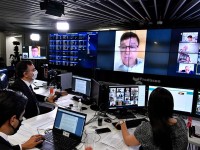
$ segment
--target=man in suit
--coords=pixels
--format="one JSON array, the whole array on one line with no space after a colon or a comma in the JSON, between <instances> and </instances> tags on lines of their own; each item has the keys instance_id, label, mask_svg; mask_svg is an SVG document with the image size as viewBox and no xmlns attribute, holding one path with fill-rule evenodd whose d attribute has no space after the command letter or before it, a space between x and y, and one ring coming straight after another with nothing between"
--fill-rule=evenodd
<instances>
[{"instance_id":1,"label":"man in suit","mask_svg":"<svg viewBox=\"0 0 200 150\"><path fill-rule=\"evenodd\" d=\"M26 60L22 60L24 61L20 61L16 66L16 74L17 78L10 88L14 90L15 91L21 91L28 99L27 105L25 111L24 117L26 118L30 118L36 116L40 114L40 110L39 103L33 90L31 85L37 77L37 75L38 73L33 64L32 61ZM47 101L53 103L55 98L55 95L47 97Z\"/></svg>"},{"instance_id":2,"label":"man in suit","mask_svg":"<svg viewBox=\"0 0 200 150\"><path fill-rule=\"evenodd\" d=\"M16 133L18 130L21 124L23 116L25 111L25 107L27 102L27 98L21 93L18 92L18 93L8 89L3 89L5 90L0 90L0 150L22 150L29 149L34 147L38 144L42 142L43 142L44 137L41 135L35 135L30 137L30 139L21 145L14 145L16 146L11 145L8 141L8 135L12 135Z\"/></svg>"}]
</instances>

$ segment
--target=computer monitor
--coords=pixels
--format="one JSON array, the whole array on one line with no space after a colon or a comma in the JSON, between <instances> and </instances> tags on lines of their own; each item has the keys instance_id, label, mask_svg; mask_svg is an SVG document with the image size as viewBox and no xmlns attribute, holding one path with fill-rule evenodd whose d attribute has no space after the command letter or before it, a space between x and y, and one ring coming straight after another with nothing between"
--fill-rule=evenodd
<instances>
[{"instance_id":1,"label":"computer monitor","mask_svg":"<svg viewBox=\"0 0 200 150\"><path fill-rule=\"evenodd\" d=\"M80 77L82 76L77 76L73 75L72 78L72 91L82 95L83 96L85 96L90 97L91 87L91 80L90 78Z\"/></svg>"},{"instance_id":2,"label":"computer monitor","mask_svg":"<svg viewBox=\"0 0 200 150\"><path fill-rule=\"evenodd\" d=\"M195 108L196 106L195 111L195 115L198 117L200 117L200 90L198 90L197 100L196 104Z\"/></svg>"},{"instance_id":3,"label":"computer monitor","mask_svg":"<svg viewBox=\"0 0 200 150\"><path fill-rule=\"evenodd\" d=\"M174 101L174 110L176 113L187 114L191 114L192 112L193 102L194 90L192 89L181 88L171 87L161 87L166 89L167 89L172 94ZM149 97L152 91L158 87L158 86L149 86L148 93L148 100L149 98ZM159 86L160 87L162 86Z\"/></svg>"},{"instance_id":4,"label":"computer monitor","mask_svg":"<svg viewBox=\"0 0 200 150\"><path fill-rule=\"evenodd\" d=\"M101 81L97 81L94 79L92 79L91 88L91 97L90 95L91 101L94 103L89 107L93 110L98 110L102 111L106 109L107 107L107 95L108 87L111 85L120 85L117 83L109 82Z\"/></svg>"},{"instance_id":5,"label":"computer monitor","mask_svg":"<svg viewBox=\"0 0 200 150\"><path fill-rule=\"evenodd\" d=\"M108 95L109 95L108 107L109 111L118 111L119 114L122 113L126 114L128 110L134 111L134 110L136 111L142 108L145 108L145 104L146 86L144 85L119 85L115 86L109 86L109 91Z\"/></svg>"},{"instance_id":6,"label":"computer monitor","mask_svg":"<svg viewBox=\"0 0 200 150\"><path fill-rule=\"evenodd\" d=\"M33 46L23 46L22 49L22 59L47 59L47 50L46 46L40 46L37 45Z\"/></svg>"}]
</instances>

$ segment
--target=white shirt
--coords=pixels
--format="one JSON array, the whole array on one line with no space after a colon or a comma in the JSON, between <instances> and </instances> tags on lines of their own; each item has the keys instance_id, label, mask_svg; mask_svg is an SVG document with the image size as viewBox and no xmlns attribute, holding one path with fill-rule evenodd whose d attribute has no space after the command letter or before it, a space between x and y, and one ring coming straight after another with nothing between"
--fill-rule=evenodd
<instances>
[{"instance_id":1,"label":"white shirt","mask_svg":"<svg viewBox=\"0 0 200 150\"><path fill-rule=\"evenodd\" d=\"M8 139L8 135L4 134L6 133L0 132L0 136L5 140L8 142L9 142ZM21 144L19 144L20 150L22 150L22 148Z\"/></svg>"},{"instance_id":2,"label":"white shirt","mask_svg":"<svg viewBox=\"0 0 200 150\"><path fill-rule=\"evenodd\" d=\"M143 73L144 71L144 60L140 58L138 58L136 59L136 63L133 67L129 67L123 64L119 66L120 67L116 70L119 71L130 72L139 73Z\"/></svg>"}]
</instances>

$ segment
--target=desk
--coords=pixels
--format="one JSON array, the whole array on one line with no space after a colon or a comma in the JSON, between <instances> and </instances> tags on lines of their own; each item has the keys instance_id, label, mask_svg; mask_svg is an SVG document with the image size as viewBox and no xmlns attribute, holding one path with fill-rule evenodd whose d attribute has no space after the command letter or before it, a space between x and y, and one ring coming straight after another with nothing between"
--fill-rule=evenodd
<instances>
[{"instance_id":1,"label":"desk","mask_svg":"<svg viewBox=\"0 0 200 150\"><path fill-rule=\"evenodd\" d=\"M9 136L8 140L9 138L10 143L15 144L19 144L24 142L29 139L29 137L33 135L34 134L39 134L37 133L43 134L45 129L52 129L57 109L57 106L55 109L48 113L40 115L37 116L26 120L22 122L23 125L21 126L19 130L15 135ZM121 148L119 149L127 150L131 149L134 150L138 150L138 146L134 147L129 147L124 144L121 132L114 128L114 126L110 123L103 122L101 127L98 127L97 122L98 121L95 121L85 126L85 130L88 131L93 132L97 128L109 127L110 128L112 132L108 133L100 134L101 135L96 134L95 143L95 150L102 150L100 149L109 150L115 150L117 149L100 142L102 141L108 136L113 137L112 141L110 142L113 142L117 140L117 144L116 146L116 142L114 143L116 147L117 146L121 143ZM70 99L74 95L69 95L59 98L55 105L58 105L64 107L69 106L69 104L73 104L73 110L77 110L77 102ZM88 108L88 109L81 112L88 114L87 115L87 117L86 122L87 122L94 116L96 112L90 109L89 110L89 106L83 106ZM77 149L83 150L84 148L83 142L77 146ZM82 141L84 142L85 137L84 133L83 136ZM134 129L130 129L130 132L134 133ZM34 148L34 150L37 150L37 148Z\"/></svg>"},{"instance_id":2,"label":"desk","mask_svg":"<svg viewBox=\"0 0 200 150\"><path fill-rule=\"evenodd\" d=\"M37 133L43 134L45 129L52 129L57 109L57 107L55 109L48 113L31 118L22 122L23 125L17 133L18 134L12 135L14 136L9 136L9 141L13 144L19 144L24 142L29 139L29 137L33 135L34 134L39 134ZM115 150L118 148L114 148L110 146L106 145L102 143L107 136L111 136L109 137L110 141L112 137L115 142L117 138L117 145L122 142L123 150L133 149L131 150L137 150L140 148L136 147L128 147L123 143L123 139L121 133L121 131L116 130L111 123L107 123L103 121L102 127L98 127L97 122L98 121L95 121L91 123L85 126L85 130L88 130L94 132L95 128L99 128L108 127L110 128L112 132L103 134L97 135L96 136L95 150L101 150L99 149L110 150ZM73 95L69 94L66 96L60 97L56 103L55 105L58 106L65 107L69 106L69 104L73 104L73 110L77 110L77 102L70 99ZM95 114L95 111L92 111L89 107L89 106L83 105L83 106L88 108L87 110L82 111L87 114L87 120L85 121L89 121ZM49 94L49 90L43 87L39 88L41 89L35 90L36 94L40 94L42 95ZM200 146L200 140L199 138L191 137L193 138L189 138L189 143L198 146ZM82 143L76 148L82 150L84 149L83 143ZM134 129L129 129L129 132L132 133L134 132ZM84 134L83 137L82 141L84 141ZM97 139L102 138L99 140Z\"/></svg>"}]
</instances>

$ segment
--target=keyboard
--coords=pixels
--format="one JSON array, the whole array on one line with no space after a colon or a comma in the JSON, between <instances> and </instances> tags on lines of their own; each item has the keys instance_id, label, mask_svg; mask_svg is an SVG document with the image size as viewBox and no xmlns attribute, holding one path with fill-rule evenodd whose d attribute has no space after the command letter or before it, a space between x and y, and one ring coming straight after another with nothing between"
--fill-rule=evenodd
<instances>
[{"instance_id":1,"label":"keyboard","mask_svg":"<svg viewBox=\"0 0 200 150\"><path fill-rule=\"evenodd\" d=\"M81 100L81 102L86 105L91 105L92 103L92 101L90 99L84 98L81 96L74 96L70 99L77 101L79 101L80 98Z\"/></svg>"},{"instance_id":2,"label":"keyboard","mask_svg":"<svg viewBox=\"0 0 200 150\"><path fill-rule=\"evenodd\" d=\"M126 123L127 128L132 128L136 127L142 123L144 120L144 122L148 122L148 120L144 118L140 118L142 119L127 120ZM117 122L113 122L112 124L117 130L121 130L121 126L120 125L116 126L114 126L118 123Z\"/></svg>"},{"instance_id":3,"label":"keyboard","mask_svg":"<svg viewBox=\"0 0 200 150\"><path fill-rule=\"evenodd\" d=\"M135 118L137 117L133 114L129 114L125 115L117 115L115 116L119 119L124 119Z\"/></svg>"}]
</instances>

